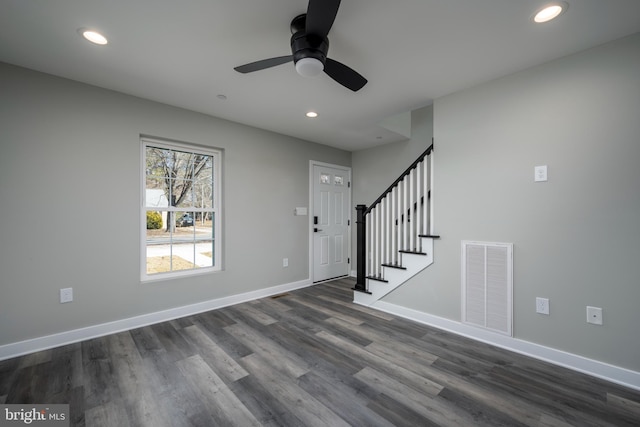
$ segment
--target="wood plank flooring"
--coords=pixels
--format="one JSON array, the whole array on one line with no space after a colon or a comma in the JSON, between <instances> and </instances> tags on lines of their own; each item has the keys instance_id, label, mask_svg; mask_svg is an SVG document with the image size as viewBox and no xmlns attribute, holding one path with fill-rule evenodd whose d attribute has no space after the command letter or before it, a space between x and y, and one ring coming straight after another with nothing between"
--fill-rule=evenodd
<instances>
[{"instance_id":1,"label":"wood plank flooring","mask_svg":"<svg viewBox=\"0 0 640 427\"><path fill-rule=\"evenodd\" d=\"M72 426L413 426L640 426L640 392L635 391L351 303L353 281L347 278L251 302L70 345L0 362L0 403L70 403Z\"/></svg>"}]
</instances>

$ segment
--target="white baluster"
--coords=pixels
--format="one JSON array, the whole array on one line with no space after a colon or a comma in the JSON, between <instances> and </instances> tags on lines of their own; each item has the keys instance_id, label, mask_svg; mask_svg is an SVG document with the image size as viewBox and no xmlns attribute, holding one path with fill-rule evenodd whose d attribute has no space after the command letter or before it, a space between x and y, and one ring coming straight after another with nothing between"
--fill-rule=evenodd
<instances>
[{"instance_id":1,"label":"white baluster","mask_svg":"<svg viewBox=\"0 0 640 427\"><path fill-rule=\"evenodd\" d=\"M376 267L376 261L377 245L378 243L376 239L377 215L377 210L375 207L372 211L372 227L371 231L372 233L371 237L372 249L371 247L372 255L372 262L371 275L375 277Z\"/></svg>"},{"instance_id":2,"label":"white baluster","mask_svg":"<svg viewBox=\"0 0 640 427\"><path fill-rule=\"evenodd\" d=\"M422 174L422 182L423 191L422 189L423 203L423 208L422 213L423 217L422 224L422 234L429 234L428 225L429 198L428 195L428 172L429 174L428 165L428 156L421 162Z\"/></svg>"},{"instance_id":3,"label":"white baluster","mask_svg":"<svg viewBox=\"0 0 640 427\"><path fill-rule=\"evenodd\" d=\"M409 187L408 182L408 178L406 177L402 181L403 192L402 197L402 204L401 202L402 207L403 223L402 228L403 232L402 233L402 245L403 243L402 249L407 250L409 241L408 238L408 219L407 215L408 193Z\"/></svg>"},{"instance_id":4,"label":"white baluster","mask_svg":"<svg viewBox=\"0 0 640 427\"><path fill-rule=\"evenodd\" d=\"M391 254L390 258L392 264L397 264L397 235L396 218L397 212L396 203L397 187L394 187L389 195L390 199L390 220L391 242L390 248Z\"/></svg>"},{"instance_id":5,"label":"white baluster","mask_svg":"<svg viewBox=\"0 0 640 427\"><path fill-rule=\"evenodd\" d=\"M415 223L415 214L414 210L415 196L415 168L410 171L408 179L409 179L409 198L408 202L409 206L408 208L409 228L409 249L414 251L415 247L415 233L414 229Z\"/></svg>"},{"instance_id":6,"label":"white baluster","mask_svg":"<svg viewBox=\"0 0 640 427\"><path fill-rule=\"evenodd\" d=\"M399 182L396 187L396 216L397 224L396 228L397 242L397 247L396 247L398 251L402 249L402 224L401 209L402 187L402 182Z\"/></svg>"},{"instance_id":7,"label":"white baluster","mask_svg":"<svg viewBox=\"0 0 640 427\"><path fill-rule=\"evenodd\" d=\"M433 190L434 166L434 155L433 150L428 156L428 161L427 159L428 167L428 178L427 191L430 192L432 197L429 198L428 227L428 234L434 234L434 226L433 219L434 221L433 201L433 197L432 188Z\"/></svg>"},{"instance_id":8,"label":"white baluster","mask_svg":"<svg viewBox=\"0 0 640 427\"><path fill-rule=\"evenodd\" d=\"M398 225L400 223L397 221L398 215L398 195L399 187L397 184L393 191L393 214L394 222L393 226L394 240L394 249L393 247L394 254L394 258L396 257L395 252L399 249L400 241Z\"/></svg>"},{"instance_id":9,"label":"white baluster","mask_svg":"<svg viewBox=\"0 0 640 427\"><path fill-rule=\"evenodd\" d=\"M373 264L373 225L374 227L373 220L373 210L370 210L367 217L366 231L367 235L366 239L367 249L367 269L366 273L368 277L372 274Z\"/></svg>"},{"instance_id":10,"label":"white baluster","mask_svg":"<svg viewBox=\"0 0 640 427\"><path fill-rule=\"evenodd\" d=\"M422 234L422 212L423 208L421 203L422 199L421 194L422 196L422 168L420 162L416 167L416 201L415 220L415 224L416 246L418 250L422 249L421 245L421 241L418 237L419 234Z\"/></svg>"},{"instance_id":11,"label":"white baluster","mask_svg":"<svg viewBox=\"0 0 640 427\"><path fill-rule=\"evenodd\" d=\"M371 274L372 263L373 261L371 255L372 242L371 238L372 220L372 215L370 211L366 217L366 228L365 226L366 246L365 244L366 249L365 256L367 260L366 264L365 275L368 276Z\"/></svg>"},{"instance_id":12,"label":"white baluster","mask_svg":"<svg viewBox=\"0 0 640 427\"><path fill-rule=\"evenodd\" d=\"M386 200L382 199L380 202L380 265L380 272L382 272L382 264L386 263L387 243L387 207Z\"/></svg>"},{"instance_id":13,"label":"white baluster","mask_svg":"<svg viewBox=\"0 0 640 427\"><path fill-rule=\"evenodd\" d=\"M397 223L396 228L396 250L402 250L402 233L401 210L402 185L400 181L396 186L395 209L396 209L395 214Z\"/></svg>"},{"instance_id":14,"label":"white baluster","mask_svg":"<svg viewBox=\"0 0 640 427\"><path fill-rule=\"evenodd\" d=\"M384 224L385 228L385 244L384 248L385 252L384 257L384 263L390 263L390 247L391 243L390 234L390 201L389 194L387 194L384 200L385 220Z\"/></svg>"},{"instance_id":15,"label":"white baluster","mask_svg":"<svg viewBox=\"0 0 640 427\"><path fill-rule=\"evenodd\" d=\"M371 211L369 213L365 215L364 238L365 242L364 247L364 256L367 261L365 265L364 274L367 277L371 268Z\"/></svg>"},{"instance_id":16,"label":"white baluster","mask_svg":"<svg viewBox=\"0 0 640 427\"><path fill-rule=\"evenodd\" d=\"M378 224L377 215L377 206L372 211L372 223L373 221L372 228L372 266L371 275L375 277L377 270L377 248L378 250L377 231Z\"/></svg>"},{"instance_id":17,"label":"white baluster","mask_svg":"<svg viewBox=\"0 0 640 427\"><path fill-rule=\"evenodd\" d=\"M382 224L381 219L382 221L382 212L381 207L379 204L376 208L376 217L377 221L376 234L376 243L377 241L376 250L376 269L375 273L376 277L380 276L382 249L381 232Z\"/></svg>"}]
</instances>

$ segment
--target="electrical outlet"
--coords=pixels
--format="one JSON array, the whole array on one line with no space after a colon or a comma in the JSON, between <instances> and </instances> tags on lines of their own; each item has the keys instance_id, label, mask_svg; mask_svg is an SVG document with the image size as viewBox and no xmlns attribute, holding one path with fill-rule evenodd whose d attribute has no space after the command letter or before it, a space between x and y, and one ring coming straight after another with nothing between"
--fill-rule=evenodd
<instances>
[{"instance_id":1,"label":"electrical outlet","mask_svg":"<svg viewBox=\"0 0 640 427\"><path fill-rule=\"evenodd\" d=\"M288 258L283 258L283 267L288 267L289 263L289 262Z\"/></svg>"},{"instance_id":2,"label":"electrical outlet","mask_svg":"<svg viewBox=\"0 0 640 427\"><path fill-rule=\"evenodd\" d=\"M587 323L595 324L598 325L603 325L602 308L596 307L588 306L586 307L587 319Z\"/></svg>"},{"instance_id":3,"label":"electrical outlet","mask_svg":"<svg viewBox=\"0 0 640 427\"><path fill-rule=\"evenodd\" d=\"M60 303L65 303L72 302L73 300L73 289L71 288L62 288L64 289L60 289Z\"/></svg>"},{"instance_id":4,"label":"electrical outlet","mask_svg":"<svg viewBox=\"0 0 640 427\"><path fill-rule=\"evenodd\" d=\"M534 181L537 182L543 182L547 181L547 166L545 165L543 166L535 166L534 171Z\"/></svg>"},{"instance_id":5,"label":"electrical outlet","mask_svg":"<svg viewBox=\"0 0 640 427\"><path fill-rule=\"evenodd\" d=\"M549 299L545 298L537 297L536 300L536 313L547 315L550 315Z\"/></svg>"}]
</instances>

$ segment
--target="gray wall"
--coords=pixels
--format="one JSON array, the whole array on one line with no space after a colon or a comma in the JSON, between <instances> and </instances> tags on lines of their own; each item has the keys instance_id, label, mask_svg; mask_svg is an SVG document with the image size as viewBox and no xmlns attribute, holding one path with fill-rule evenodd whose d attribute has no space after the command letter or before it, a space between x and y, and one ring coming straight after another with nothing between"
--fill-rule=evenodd
<instances>
[{"instance_id":1,"label":"gray wall","mask_svg":"<svg viewBox=\"0 0 640 427\"><path fill-rule=\"evenodd\" d=\"M0 345L273 286L308 279L308 217L293 216L295 206L309 206L309 160L351 166L350 153L102 89L0 63L0 311ZM140 134L223 148L224 244L224 272L150 283L140 283ZM74 287L74 303L58 304L58 291L64 287ZM282 268L283 257L289 257L289 268Z\"/></svg>"},{"instance_id":2,"label":"gray wall","mask_svg":"<svg viewBox=\"0 0 640 427\"><path fill-rule=\"evenodd\" d=\"M433 265L387 297L384 301L454 320L461 320L460 247L462 239L514 243L514 337L640 372L640 343L638 339L640 282L640 33L636 35L438 99L434 102L435 170L435 231L443 237L435 243ZM604 326L586 324L586 305L603 307ZM535 296L550 298L551 316L535 314ZM534 183L535 165L548 165L549 182ZM354 170L365 154L355 152Z\"/></svg>"}]
</instances>

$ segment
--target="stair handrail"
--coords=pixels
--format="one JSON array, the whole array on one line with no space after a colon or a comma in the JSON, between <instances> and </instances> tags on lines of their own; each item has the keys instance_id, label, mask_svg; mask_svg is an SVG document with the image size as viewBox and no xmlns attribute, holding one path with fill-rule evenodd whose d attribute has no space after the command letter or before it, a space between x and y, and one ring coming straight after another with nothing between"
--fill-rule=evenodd
<instances>
[{"instance_id":1,"label":"stair handrail","mask_svg":"<svg viewBox=\"0 0 640 427\"><path fill-rule=\"evenodd\" d=\"M433 143L405 170L405 171L368 207L365 211L365 215L367 214L385 198L405 177L409 175L411 171L417 167L424 159L427 156L433 151Z\"/></svg>"},{"instance_id":2,"label":"stair handrail","mask_svg":"<svg viewBox=\"0 0 640 427\"><path fill-rule=\"evenodd\" d=\"M356 261L357 259L356 283L353 290L369 293L366 284L366 216L390 193L397 187L400 182L404 179L433 151L434 147L433 142L391 185L368 207L361 204L356 206L357 216L356 214L357 236L356 240L357 246Z\"/></svg>"}]
</instances>

